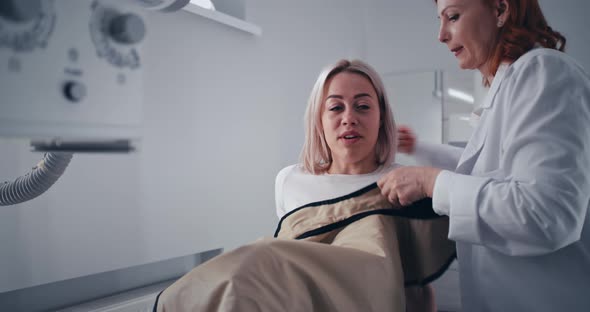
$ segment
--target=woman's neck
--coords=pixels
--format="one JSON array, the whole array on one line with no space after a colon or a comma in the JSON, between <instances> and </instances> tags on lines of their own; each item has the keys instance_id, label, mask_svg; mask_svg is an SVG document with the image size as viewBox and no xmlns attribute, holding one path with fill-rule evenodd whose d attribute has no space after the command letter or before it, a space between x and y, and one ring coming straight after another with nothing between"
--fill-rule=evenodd
<instances>
[{"instance_id":1,"label":"woman's neck","mask_svg":"<svg viewBox=\"0 0 590 312\"><path fill-rule=\"evenodd\" d=\"M484 78L488 85L490 87L499 69L503 66L510 65L511 63L506 61L502 61L504 62L501 62L496 70L497 71L492 74L490 72L487 65L486 66L482 66L479 70L481 74Z\"/></svg>"},{"instance_id":2,"label":"woman's neck","mask_svg":"<svg viewBox=\"0 0 590 312\"><path fill-rule=\"evenodd\" d=\"M489 86L493 80L494 76L490 74L488 68L487 64L483 66L482 66L478 69L480 73L484 80L487 84Z\"/></svg>"},{"instance_id":3,"label":"woman's neck","mask_svg":"<svg viewBox=\"0 0 590 312\"><path fill-rule=\"evenodd\" d=\"M329 174L343 174L350 175L365 174L373 172L379 167L376 161L367 162L367 161L362 162L358 163L342 163L334 161L330 166L327 172Z\"/></svg>"}]
</instances>

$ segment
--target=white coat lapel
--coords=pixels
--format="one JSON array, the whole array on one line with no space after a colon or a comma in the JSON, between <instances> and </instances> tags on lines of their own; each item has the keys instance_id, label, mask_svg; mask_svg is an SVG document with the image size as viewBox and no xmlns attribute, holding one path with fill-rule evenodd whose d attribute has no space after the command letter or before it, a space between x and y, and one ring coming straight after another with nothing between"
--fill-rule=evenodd
<instances>
[{"instance_id":1,"label":"white coat lapel","mask_svg":"<svg viewBox=\"0 0 590 312\"><path fill-rule=\"evenodd\" d=\"M463 174L467 174L471 173L471 171L478 157L480 152L484 145L485 140L487 131L487 125L485 121L486 117L485 111L480 118L479 123L477 127L473 133L461 156L457 166L455 172Z\"/></svg>"},{"instance_id":2,"label":"white coat lapel","mask_svg":"<svg viewBox=\"0 0 590 312\"><path fill-rule=\"evenodd\" d=\"M483 111L482 112L477 126L474 131L465 148L456 168L455 172L465 174L471 173L480 152L484 145L490 122L486 122L486 117L488 117L490 108L492 107L494 99L498 91L498 89L504 77L505 72L508 67L506 64L502 64L498 69L495 77L489 90L480 107Z\"/></svg>"}]
</instances>

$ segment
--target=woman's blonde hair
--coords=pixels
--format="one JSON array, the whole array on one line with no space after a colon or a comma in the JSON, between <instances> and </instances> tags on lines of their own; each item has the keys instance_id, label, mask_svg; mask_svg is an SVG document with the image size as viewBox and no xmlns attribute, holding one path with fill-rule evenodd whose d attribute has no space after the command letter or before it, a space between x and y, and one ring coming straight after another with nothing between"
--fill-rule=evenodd
<instances>
[{"instance_id":1,"label":"woman's blonde hair","mask_svg":"<svg viewBox=\"0 0 590 312\"><path fill-rule=\"evenodd\" d=\"M375 70L367 64L359 60L349 60L343 59L330 66L326 67L320 74L312 90L309 98L304 120L305 126L305 140L300 157L300 160L305 170L313 174L320 174L326 172L329 168L332 162L332 156L331 151L325 139L322 122L322 109L325 96L327 82L334 76L339 73L345 72L358 74L367 78L372 84L378 97L380 113L380 126L377 141L375 147L375 152L377 159L379 165L393 162L395 155L397 141L396 128L392 112L387 98L382 80Z\"/></svg>"}]
</instances>

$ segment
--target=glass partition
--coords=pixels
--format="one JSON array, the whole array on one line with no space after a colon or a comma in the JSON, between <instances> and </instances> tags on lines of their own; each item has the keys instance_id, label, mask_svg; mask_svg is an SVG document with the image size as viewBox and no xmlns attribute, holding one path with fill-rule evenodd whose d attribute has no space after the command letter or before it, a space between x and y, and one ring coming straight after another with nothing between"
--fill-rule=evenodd
<instances>
[{"instance_id":1,"label":"glass partition","mask_svg":"<svg viewBox=\"0 0 590 312\"><path fill-rule=\"evenodd\" d=\"M472 127L469 121L471 115L481 98L485 95L485 91L481 86L481 76L474 71L452 70L435 70L429 71L394 72L381 74L383 79L397 125L406 125L413 129L420 141L449 144L459 146L464 146L472 133ZM410 158L398 153L397 160L400 164L410 165L415 164Z\"/></svg>"}]
</instances>

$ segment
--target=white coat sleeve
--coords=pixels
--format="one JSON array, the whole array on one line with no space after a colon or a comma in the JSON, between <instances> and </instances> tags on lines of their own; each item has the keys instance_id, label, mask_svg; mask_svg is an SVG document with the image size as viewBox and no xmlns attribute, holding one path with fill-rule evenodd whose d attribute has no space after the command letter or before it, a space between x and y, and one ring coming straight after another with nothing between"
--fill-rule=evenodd
<instances>
[{"instance_id":1,"label":"white coat sleeve","mask_svg":"<svg viewBox=\"0 0 590 312\"><path fill-rule=\"evenodd\" d=\"M461 148L448 145L423 142L417 142L413 156L419 165L436 167L441 169L452 170L454 171L457 165L464 148Z\"/></svg>"},{"instance_id":2,"label":"white coat sleeve","mask_svg":"<svg viewBox=\"0 0 590 312\"><path fill-rule=\"evenodd\" d=\"M502 131L505 142L497 149L501 156L499 170L479 176L469 176L451 173L440 176L436 183L448 193L450 212L449 239L481 245L507 255L537 255L550 253L579 240L590 200L590 84L588 76L578 67L565 61L555 54L533 57L528 64L516 70L506 82L506 95L503 99L510 102L495 104L507 106L502 125L487 131Z\"/></svg>"}]
</instances>

